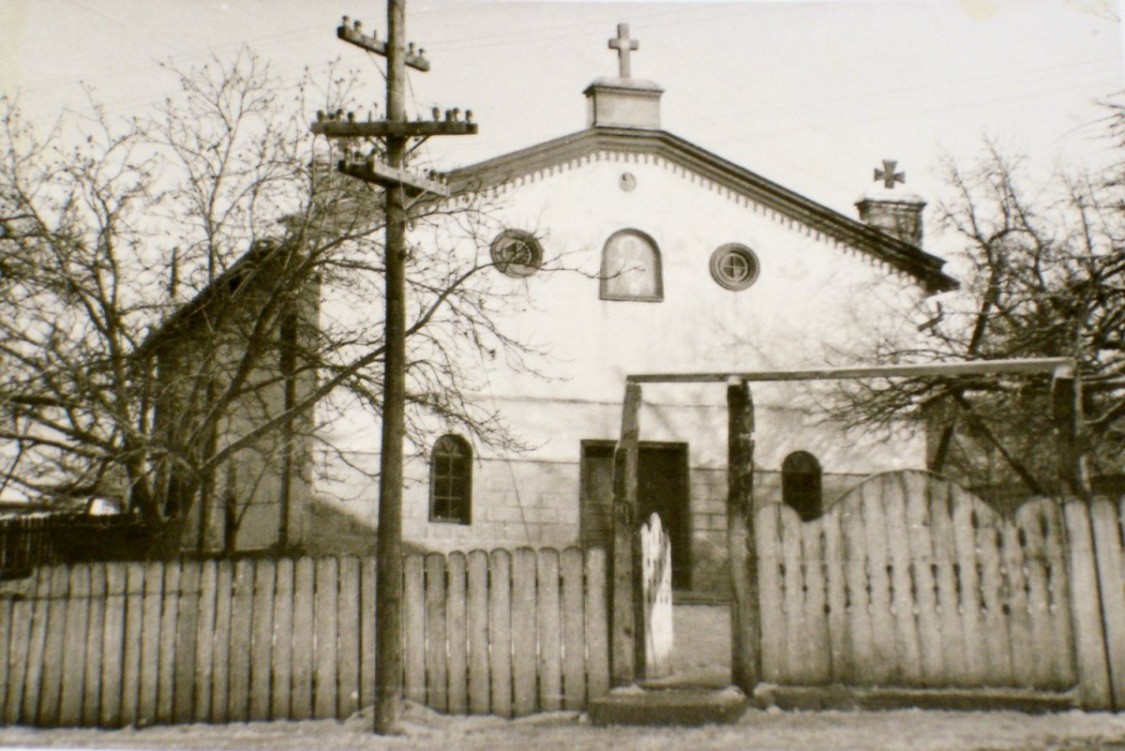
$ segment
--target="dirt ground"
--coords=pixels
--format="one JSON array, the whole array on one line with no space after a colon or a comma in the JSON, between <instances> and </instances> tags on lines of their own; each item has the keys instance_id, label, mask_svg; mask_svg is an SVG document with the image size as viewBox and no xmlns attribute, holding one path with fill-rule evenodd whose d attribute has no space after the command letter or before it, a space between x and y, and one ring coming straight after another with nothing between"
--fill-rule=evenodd
<instances>
[{"instance_id":1,"label":"dirt ground","mask_svg":"<svg viewBox=\"0 0 1125 751\"><path fill-rule=\"evenodd\" d=\"M655 749L684 749L694 751L1125 751L1125 715L1076 712L1032 716L1014 712L952 712L909 710L880 712L793 712L750 710L737 725L696 728L603 728L591 726L584 714L552 713L512 721L494 717L447 717L416 705L408 705L399 737L374 736L369 710L344 721L251 723L220 726L195 725L116 730L0 728L0 746L7 748L160 749L228 749L235 751L306 749L372 751L410 751L426 749L456 749L464 751L606 749L617 751L651 751ZM726 607L686 606L675 609L676 650L673 663L677 676L694 683L725 684L729 677L729 627Z\"/></svg>"}]
</instances>

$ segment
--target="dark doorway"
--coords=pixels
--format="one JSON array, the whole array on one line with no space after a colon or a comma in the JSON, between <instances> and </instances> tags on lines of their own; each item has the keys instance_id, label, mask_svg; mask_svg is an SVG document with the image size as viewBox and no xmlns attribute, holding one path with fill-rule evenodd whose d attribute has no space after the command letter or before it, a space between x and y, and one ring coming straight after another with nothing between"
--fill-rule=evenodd
<instances>
[{"instance_id":1,"label":"dark doorway","mask_svg":"<svg viewBox=\"0 0 1125 751\"><path fill-rule=\"evenodd\" d=\"M671 538L672 549L673 588L684 590L691 589L691 525L687 443L651 443L641 442L640 447L638 473L638 521L646 519L653 511L659 515ZM582 441L580 519L580 541L583 546L602 546L608 549L612 539L612 502L614 441Z\"/></svg>"}]
</instances>

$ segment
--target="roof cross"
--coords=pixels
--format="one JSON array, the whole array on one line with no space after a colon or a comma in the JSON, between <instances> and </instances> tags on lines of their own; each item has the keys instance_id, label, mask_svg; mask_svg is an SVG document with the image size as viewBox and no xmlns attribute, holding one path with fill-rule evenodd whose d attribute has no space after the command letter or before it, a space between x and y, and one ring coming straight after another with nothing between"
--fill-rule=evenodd
<instances>
[{"instance_id":1,"label":"roof cross","mask_svg":"<svg viewBox=\"0 0 1125 751\"><path fill-rule=\"evenodd\" d=\"M625 79L631 78L630 56L631 52L639 49L639 40L629 39L629 24L617 24L617 37L608 40L608 48L617 50L619 58L619 77Z\"/></svg>"},{"instance_id":2,"label":"roof cross","mask_svg":"<svg viewBox=\"0 0 1125 751\"><path fill-rule=\"evenodd\" d=\"M883 169L875 168L874 173L874 181L883 180L885 188L892 189L896 183L905 183L905 177L903 172L895 172L896 160L889 160L883 159Z\"/></svg>"}]
</instances>

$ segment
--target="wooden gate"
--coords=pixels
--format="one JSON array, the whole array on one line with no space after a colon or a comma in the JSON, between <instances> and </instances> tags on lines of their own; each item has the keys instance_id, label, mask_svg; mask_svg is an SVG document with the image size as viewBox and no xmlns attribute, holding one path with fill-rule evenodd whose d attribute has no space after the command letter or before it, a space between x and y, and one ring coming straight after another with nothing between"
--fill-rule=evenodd
<instances>
[{"instance_id":1,"label":"wooden gate","mask_svg":"<svg viewBox=\"0 0 1125 751\"><path fill-rule=\"evenodd\" d=\"M805 523L788 507L774 503L758 511L756 525L761 622L762 680L789 685L835 684L921 688L980 687L1014 687L1063 692L1078 682L1062 507L1056 500L1036 500L1021 507L1013 520L1003 519L979 499L943 479L917 470L874 475L841 499L821 518Z\"/></svg>"}]
</instances>

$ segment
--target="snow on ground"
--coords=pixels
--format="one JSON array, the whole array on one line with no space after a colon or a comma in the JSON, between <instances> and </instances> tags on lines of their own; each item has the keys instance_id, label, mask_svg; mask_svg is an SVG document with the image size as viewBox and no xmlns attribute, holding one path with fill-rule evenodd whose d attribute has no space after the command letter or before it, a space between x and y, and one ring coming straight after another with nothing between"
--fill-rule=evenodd
<instances>
[{"instance_id":1,"label":"snow on ground","mask_svg":"<svg viewBox=\"0 0 1125 751\"><path fill-rule=\"evenodd\" d=\"M234 724L223 726L194 725L111 731L76 729L40 730L21 728L0 729L0 746L19 748L145 749L230 749L234 751L303 749L365 751L407 751L427 749L455 749L464 751L606 749L617 751L648 751L667 748L694 751L857 751L869 749L877 751L1125 751L1125 716L1078 712L1033 716L1010 712L980 712L960 713L913 710L884 712L776 712L751 710L738 725L695 728L601 728L591 726L583 714L553 713L517 720L441 716L414 704L406 709L400 737L382 737L372 734L369 711L342 722L329 721Z\"/></svg>"}]
</instances>

